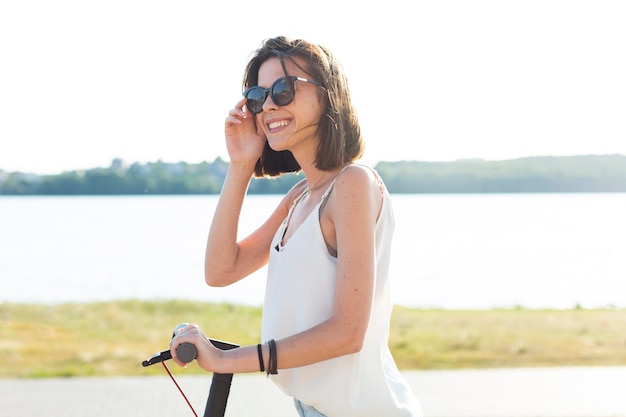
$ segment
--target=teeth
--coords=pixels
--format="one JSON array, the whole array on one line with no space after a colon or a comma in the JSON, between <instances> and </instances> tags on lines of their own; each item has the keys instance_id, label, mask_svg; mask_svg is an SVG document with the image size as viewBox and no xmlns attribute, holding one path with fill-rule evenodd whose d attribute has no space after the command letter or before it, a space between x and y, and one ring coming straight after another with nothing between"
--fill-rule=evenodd
<instances>
[{"instance_id":1,"label":"teeth","mask_svg":"<svg viewBox=\"0 0 626 417\"><path fill-rule=\"evenodd\" d=\"M286 126L290 123L286 120L282 120L282 121L273 122L269 124L269 129L274 129L280 127Z\"/></svg>"}]
</instances>

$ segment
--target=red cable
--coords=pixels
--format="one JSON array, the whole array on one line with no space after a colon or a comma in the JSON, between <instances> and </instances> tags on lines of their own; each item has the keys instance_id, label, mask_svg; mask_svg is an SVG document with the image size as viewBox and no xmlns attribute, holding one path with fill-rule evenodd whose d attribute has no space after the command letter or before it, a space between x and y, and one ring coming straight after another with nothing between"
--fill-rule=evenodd
<instances>
[{"instance_id":1,"label":"red cable","mask_svg":"<svg viewBox=\"0 0 626 417\"><path fill-rule=\"evenodd\" d=\"M195 417L199 417L198 416L194 409L192 405L177 382L167 366L166 365L164 361L163 360L162 364L165 369L174 383L185 400L189 406Z\"/></svg>"}]
</instances>

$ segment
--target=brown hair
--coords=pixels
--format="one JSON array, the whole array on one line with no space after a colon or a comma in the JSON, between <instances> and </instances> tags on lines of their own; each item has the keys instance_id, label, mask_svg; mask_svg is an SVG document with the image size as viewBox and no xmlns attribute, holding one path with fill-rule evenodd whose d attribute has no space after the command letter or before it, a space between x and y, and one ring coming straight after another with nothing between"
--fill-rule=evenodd
<instances>
[{"instance_id":1,"label":"brown hair","mask_svg":"<svg viewBox=\"0 0 626 417\"><path fill-rule=\"evenodd\" d=\"M364 150L364 143L361 136L360 125L350 97L347 80L342 67L328 49L304 40L292 40L281 36L265 40L248 63L244 74L243 89L258 85L258 72L262 64L270 58L277 57L290 60L322 85L321 90L325 104L324 119L320 123L321 136L316 155L315 164L319 170L331 170L361 157ZM254 173L256 177L269 176L278 176L284 173L300 171L300 167L290 151L273 151L266 142L263 152L256 164ZM301 68L293 57L301 58L306 64L306 68Z\"/></svg>"}]
</instances>

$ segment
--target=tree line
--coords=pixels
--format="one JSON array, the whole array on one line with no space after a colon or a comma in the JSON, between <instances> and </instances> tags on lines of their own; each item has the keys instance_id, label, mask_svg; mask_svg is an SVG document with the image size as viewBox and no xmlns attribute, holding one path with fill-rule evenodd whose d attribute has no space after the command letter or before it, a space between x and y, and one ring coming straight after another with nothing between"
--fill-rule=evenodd
<instances>
[{"instance_id":1,"label":"tree line","mask_svg":"<svg viewBox=\"0 0 626 417\"><path fill-rule=\"evenodd\" d=\"M510 193L533 192L626 192L626 155L588 155L556 157L530 157L498 161L476 159L445 162L404 161L380 162L374 166L384 180L390 193ZM162 161L126 164L120 159L114 159L109 167L69 171L54 175L40 175L18 172L7 172L0 170L0 195L104 195L177 194L219 194L227 169L227 162L218 157L215 161L192 164L184 162L168 163ZM302 178L303 174L289 174L273 179L252 179L249 190L249 194L283 194Z\"/></svg>"}]
</instances>

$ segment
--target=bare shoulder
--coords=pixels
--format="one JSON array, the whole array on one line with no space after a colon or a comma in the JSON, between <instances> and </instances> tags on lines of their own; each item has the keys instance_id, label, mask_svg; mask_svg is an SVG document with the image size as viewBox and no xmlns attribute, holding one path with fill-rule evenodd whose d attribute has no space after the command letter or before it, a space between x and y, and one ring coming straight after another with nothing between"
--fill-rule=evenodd
<instances>
[{"instance_id":1,"label":"bare shoulder","mask_svg":"<svg viewBox=\"0 0 626 417\"><path fill-rule=\"evenodd\" d=\"M376 172L368 166L356 164L352 164L345 167L338 176L333 191L330 196L329 205L331 205L332 215L344 215L349 212L352 216L359 215L366 216L360 219L362 220L368 217L376 219L381 208L383 200L382 181Z\"/></svg>"},{"instance_id":2,"label":"bare shoulder","mask_svg":"<svg viewBox=\"0 0 626 417\"><path fill-rule=\"evenodd\" d=\"M359 164L350 164L343 169L337 177L334 193L342 194L347 193L352 194L373 195L380 195L381 182L380 178L371 167Z\"/></svg>"},{"instance_id":3,"label":"bare shoulder","mask_svg":"<svg viewBox=\"0 0 626 417\"><path fill-rule=\"evenodd\" d=\"M373 235L372 229L376 223L378 215L382 206L383 198L380 186L380 179L374 170L364 165L350 164L344 168L336 178L334 185L327 201L326 208L323 212L320 222L325 239L328 245L333 248L337 248L343 244L344 246L343 252L346 253L345 248L348 247L354 249L362 247L356 243L364 243Z\"/></svg>"}]
</instances>

